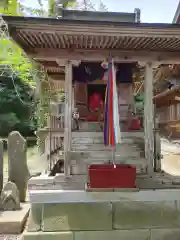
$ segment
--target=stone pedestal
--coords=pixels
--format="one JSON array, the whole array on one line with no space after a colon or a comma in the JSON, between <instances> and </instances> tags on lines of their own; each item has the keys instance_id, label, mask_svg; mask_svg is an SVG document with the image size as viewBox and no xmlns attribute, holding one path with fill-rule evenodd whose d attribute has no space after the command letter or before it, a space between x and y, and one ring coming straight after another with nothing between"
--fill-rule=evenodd
<instances>
[{"instance_id":1,"label":"stone pedestal","mask_svg":"<svg viewBox=\"0 0 180 240\"><path fill-rule=\"evenodd\" d=\"M30 197L30 199L34 202L31 206L31 210L27 228L23 235L23 240L44 239L48 239L51 237L52 240L60 239L65 240L107 240L111 239L116 240L155 240L180 239L180 206L179 202L180 190L163 190L151 191L151 190L131 192L124 191L110 192L95 192L97 193L78 191L66 191L63 193L62 191L58 194L56 189L56 201L54 198L54 203L48 203L44 194L44 203L36 203L40 200ZM67 202L61 198L62 194L66 197L69 196L69 201L67 197ZM75 194L79 194L79 201L77 201L78 196ZM53 199L53 192L50 193Z\"/></svg>"}]
</instances>

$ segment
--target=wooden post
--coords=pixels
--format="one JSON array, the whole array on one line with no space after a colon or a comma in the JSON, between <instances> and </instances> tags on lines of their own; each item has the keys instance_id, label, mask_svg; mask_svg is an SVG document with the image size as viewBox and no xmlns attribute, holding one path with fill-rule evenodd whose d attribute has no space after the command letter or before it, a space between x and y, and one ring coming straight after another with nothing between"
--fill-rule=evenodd
<instances>
[{"instance_id":1,"label":"wooden post","mask_svg":"<svg viewBox=\"0 0 180 240\"><path fill-rule=\"evenodd\" d=\"M145 81L144 100L145 100L144 107L144 127L145 147L145 157L148 165L147 170L149 176L152 176L154 171L154 145L153 126L153 113L154 115L153 106L153 74L152 63L146 63L145 68Z\"/></svg>"},{"instance_id":2,"label":"wooden post","mask_svg":"<svg viewBox=\"0 0 180 240\"><path fill-rule=\"evenodd\" d=\"M154 164L154 171L157 172L161 172L161 140L159 126L159 120L157 116L156 115L156 108L154 104L154 149L155 147L154 152L155 156L153 157L155 157Z\"/></svg>"},{"instance_id":3,"label":"wooden post","mask_svg":"<svg viewBox=\"0 0 180 240\"><path fill-rule=\"evenodd\" d=\"M68 61L65 67L65 120L64 139L64 173L67 178L70 174L70 159L71 141L71 132L72 106L72 65L70 61Z\"/></svg>"}]
</instances>

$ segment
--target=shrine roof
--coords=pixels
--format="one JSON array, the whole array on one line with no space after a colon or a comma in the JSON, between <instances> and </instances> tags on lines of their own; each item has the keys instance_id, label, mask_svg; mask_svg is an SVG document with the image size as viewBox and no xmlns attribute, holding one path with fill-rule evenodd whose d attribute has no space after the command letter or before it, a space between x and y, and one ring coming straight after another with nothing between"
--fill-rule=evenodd
<instances>
[{"instance_id":1,"label":"shrine roof","mask_svg":"<svg viewBox=\"0 0 180 240\"><path fill-rule=\"evenodd\" d=\"M180 90L179 86L174 88L169 90L170 89L165 90L165 91L158 94L159 95L154 96L153 101L157 108L165 106L169 106L173 104L179 104ZM178 97L178 99L175 98Z\"/></svg>"},{"instance_id":2,"label":"shrine roof","mask_svg":"<svg viewBox=\"0 0 180 240\"><path fill-rule=\"evenodd\" d=\"M109 50L135 50L166 52L173 52L177 51L180 52L180 25L176 24L150 23L117 22L107 21L80 20L74 19L56 19L46 18L24 17L3 16L3 18L8 24L10 36L28 53L38 51L38 49L80 49L92 49L96 50L100 49Z\"/></svg>"}]
</instances>

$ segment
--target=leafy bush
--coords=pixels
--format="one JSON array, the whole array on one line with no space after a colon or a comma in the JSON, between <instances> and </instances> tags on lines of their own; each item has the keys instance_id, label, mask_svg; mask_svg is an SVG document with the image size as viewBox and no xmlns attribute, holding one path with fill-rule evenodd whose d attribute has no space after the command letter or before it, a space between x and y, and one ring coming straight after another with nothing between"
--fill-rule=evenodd
<instances>
[{"instance_id":1,"label":"leafy bush","mask_svg":"<svg viewBox=\"0 0 180 240\"><path fill-rule=\"evenodd\" d=\"M33 99L33 92L30 86L21 81L17 76L13 79L9 77L1 76L0 79L0 136L7 136L10 132L14 130L19 131L22 135L27 136L31 136L36 129L36 120L35 111L36 105Z\"/></svg>"}]
</instances>

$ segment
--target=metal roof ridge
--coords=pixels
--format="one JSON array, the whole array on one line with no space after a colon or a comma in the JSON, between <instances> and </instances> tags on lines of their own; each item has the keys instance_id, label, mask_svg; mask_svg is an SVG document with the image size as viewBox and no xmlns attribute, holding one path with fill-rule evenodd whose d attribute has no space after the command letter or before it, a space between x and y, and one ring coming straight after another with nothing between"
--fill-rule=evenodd
<instances>
[{"instance_id":1,"label":"metal roof ridge","mask_svg":"<svg viewBox=\"0 0 180 240\"><path fill-rule=\"evenodd\" d=\"M7 16L3 15L2 18L8 23L14 25L24 21L27 25L27 22L31 24L37 24L38 22L41 24L47 24L52 22L53 23L60 24L64 23L79 24L87 24L108 25L112 24L114 25L134 27L163 27L180 28L180 25L178 24L166 23L159 23L133 22L128 22L106 21L88 20L69 19L65 19L61 18L60 19L56 18L47 18L37 17L13 16Z\"/></svg>"},{"instance_id":2,"label":"metal roof ridge","mask_svg":"<svg viewBox=\"0 0 180 240\"><path fill-rule=\"evenodd\" d=\"M23 22L24 22L24 24L30 23L28 24L38 24L36 23L43 24L64 24L68 23L73 24L79 24L84 25L82 24L87 24L96 25L94 24L101 25L112 25L126 27L137 27L164 28L180 28L180 25L178 24L166 23L156 23L128 22L106 21L88 20L71 19L67 19L59 18L61 19L55 18L48 18L36 17L12 16L6 16L2 15L3 18L8 24L13 25L17 25Z\"/></svg>"}]
</instances>

